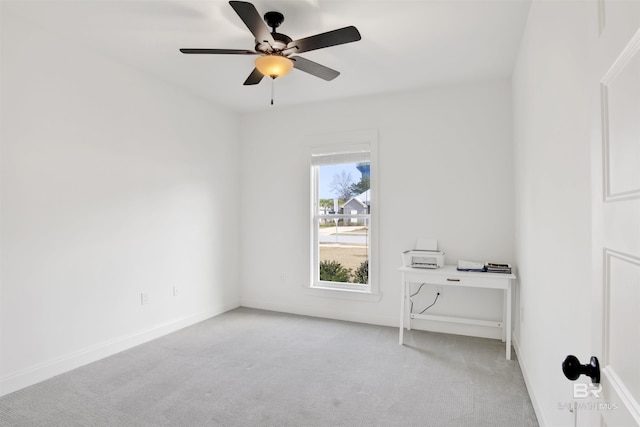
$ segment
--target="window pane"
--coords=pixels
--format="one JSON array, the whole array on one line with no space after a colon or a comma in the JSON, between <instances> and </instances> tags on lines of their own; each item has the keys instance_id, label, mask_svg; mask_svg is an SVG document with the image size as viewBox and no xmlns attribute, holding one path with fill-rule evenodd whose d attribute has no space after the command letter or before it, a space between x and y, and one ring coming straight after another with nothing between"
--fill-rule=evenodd
<instances>
[{"instance_id":1,"label":"window pane","mask_svg":"<svg viewBox=\"0 0 640 427\"><path fill-rule=\"evenodd\" d=\"M323 165L318 167L318 179L319 203L321 213L342 213L349 214L353 212L360 214L367 214L370 210L370 162L359 162L355 163L350 163Z\"/></svg>"},{"instance_id":2,"label":"window pane","mask_svg":"<svg viewBox=\"0 0 640 427\"><path fill-rule=\"evenodd\" d=\"M319 248L319 272L321 281L342 282L368 284L369 235L368 218L346 218L344 219L320 219L318 232Z\"/></svg>"},{"instance_id":3,"label":"window pane","mask_svg":"<svg viewBox=\"0 0 640 427\"><path fill-rule=\"evenodd\" d=\"M335 283L369 285L370 232L369 228L370 200L370 161L348 161L343 163L323 164L317 165L318 211L319 219L317 223L318 248L317 271L316 280ZM335 214L346 217L327 217Z\"/></svg>"}]
</instances>

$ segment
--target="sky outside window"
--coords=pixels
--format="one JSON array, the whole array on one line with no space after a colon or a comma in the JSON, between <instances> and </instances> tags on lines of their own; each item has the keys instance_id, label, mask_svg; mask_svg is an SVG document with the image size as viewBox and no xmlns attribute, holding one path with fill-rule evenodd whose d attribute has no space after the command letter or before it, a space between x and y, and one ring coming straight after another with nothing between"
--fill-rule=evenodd
<instances>
[{"instance_id":1,"label":"sky outside window","mask_svg":"<svg viewBox=\"0 0 640 427\"><path fill-rule=\"evenodd\" d=\"M340 175L343 171L351 174L351 183L356 183L360 181L362 175L356 167L358 163L348 163L344 164L339 164L323 165L319 167L319 199L330 199L337 198L337 195L330 187L335 175Z\"/></svg>"}]
</instances>

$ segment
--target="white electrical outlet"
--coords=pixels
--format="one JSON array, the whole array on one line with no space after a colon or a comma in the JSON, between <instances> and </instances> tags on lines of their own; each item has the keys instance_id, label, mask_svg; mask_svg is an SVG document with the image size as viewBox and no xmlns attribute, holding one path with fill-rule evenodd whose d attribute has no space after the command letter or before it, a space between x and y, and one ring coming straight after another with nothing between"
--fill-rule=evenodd
<instances>
[{"instance_id":1,"label":"white electrical outlet","mask_svg":"<svg viewBox=\"0 0 640 427\"><path fill-rule=\"evenodd\" d=\"M140 297L141 305L147 305L148 303L148 294L146 293L141 293Z\"/></svg>"},{"instance_id":2,"label":"white electrical outlet","mask_svg":"<svg viewBox=\"0 0 640 427\"><path fill-rule=\"evenodd\" d=\"M441 298L443 295L443 287L441 286L437 286L436 289L436 293L440 295Z\"/></svg>"},{"instance_id":3,"label":"white electrical outlet","mask_svg":"<svg viewBox=\"0 0 640 427\"><path fill-rule=\"evenodd\" d=\"M172 292L174 297L178 296L179 293L178 288L178 287L174 285L173 288Z\"/></svg>"}]
</instances>

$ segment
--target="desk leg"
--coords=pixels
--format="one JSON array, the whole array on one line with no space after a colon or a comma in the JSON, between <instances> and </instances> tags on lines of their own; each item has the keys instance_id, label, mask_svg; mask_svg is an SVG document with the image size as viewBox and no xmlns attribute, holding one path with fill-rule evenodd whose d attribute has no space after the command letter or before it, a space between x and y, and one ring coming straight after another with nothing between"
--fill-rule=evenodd
<instances>
[{"instance_id":1,"label":"desk leg","mask_svg":"<svg viewBox=\"0 0 640 427\"><path fill-rule=\"evenodd\" d=\"M507 309L508 311L507 302L508 297L507 294L507 289L505 289L503 293L503 308L502 323L503 321L502 330L502 342L505 343L506 341L506 329Z\"/></svg>"},{"instance_id":2,"label":"desk leg","mask_svg":"<svg viewBox=\"0 0 640 427\"><path fill-rule=\"evenodd\" d=\"M403 346L404 319L405 317L405 306L406 288L406 284L404 278L404 273L402 273L402 277L401 300L400 318L399 337L399 344Z\"/></svg>"},{"instance_id":3,"label":"desk leg","mask_svg":"<svg viewBox=\"0 0 640 427\"><path fill-rule=\"evenodd\" d=\"M510 280L507 286L506 295L506 303L507 307L506 320L506 359L511 361L511 339L512 309L512 281Z\"/></svg>"}]
</instances>

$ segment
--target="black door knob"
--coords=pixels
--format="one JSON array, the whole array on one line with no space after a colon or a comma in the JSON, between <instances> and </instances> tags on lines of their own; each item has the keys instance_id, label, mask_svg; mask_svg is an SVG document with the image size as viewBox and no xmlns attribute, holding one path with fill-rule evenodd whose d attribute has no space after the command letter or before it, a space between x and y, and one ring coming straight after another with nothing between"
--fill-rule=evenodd
<instances>
[{"instance_id":1,"label":"black door knob","mask_svg":"<svg viewBox=\"0 0 640 427\"><path fill-rule=\"evenodd\" d=\"M598 359L594 356L591 357L589 364L581 365L577 357L570 355L567 356L562 364L562 369L564 374L568 379L573 381L579 378L580 375L588 375L592 380L593 384L600 384L600 371Z\"/></svg>"}]
</instances>

